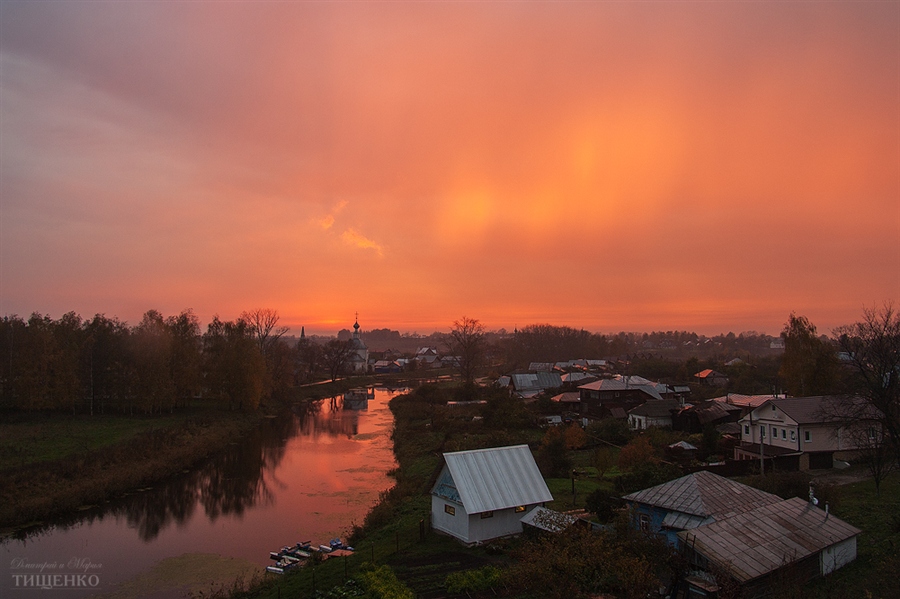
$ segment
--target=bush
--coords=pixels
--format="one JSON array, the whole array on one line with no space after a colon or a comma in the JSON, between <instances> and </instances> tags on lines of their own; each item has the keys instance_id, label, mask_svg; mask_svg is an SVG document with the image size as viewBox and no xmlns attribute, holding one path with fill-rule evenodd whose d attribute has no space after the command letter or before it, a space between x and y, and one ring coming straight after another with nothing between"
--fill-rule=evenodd
<instances>
[{"instance_id":1,"label":"bush","mask_svg":"<svg viewBox=\"0 0 900 599\"><path fill-rule=\"evenodd\" d=\"M371 599L415 599L415 594L404 584L398 579L396 575L390 567L386 565L382 565L363 572L360 576L364 587L366 588L368 595Z\"/></svg>"},{"instance_id":2,"label":"bush","mask_svg":"<svg viewBox=\"0 0 900 599\"><path fill-rule=\"evenodd\" d=\"M628 425L627 421L608 418L603 420L592 422L588 425L586 432L588 437L591 441L599 440L617 446L622 446L628 443L633 435Z\"/></svg>"},{"instance_id":3,"label":"bush","mask_svg":"<svg viewBox=\"0 0 900 599\"><path fill-rule=\"evenodd\" d=\"M588 495L585 500L585 506L588 511L596 516L601 523L609 523L616 517L616 510L619 506L620 502L617 496L609 490L602 488L597 488Z\"/></svg>"},{"instance_id":4,"label":"bush","mask_svg":"<svg viewBox=\"0 0 900 599\"><path fill-rule=\"evenodd\" d=\"M446 583L448 593L452 594L475 593L484 592L490 590L500 582L501 576L501 570L493 566L487 566L479 569L452 573L447 576Z\"/></svg>"}]
</instances>

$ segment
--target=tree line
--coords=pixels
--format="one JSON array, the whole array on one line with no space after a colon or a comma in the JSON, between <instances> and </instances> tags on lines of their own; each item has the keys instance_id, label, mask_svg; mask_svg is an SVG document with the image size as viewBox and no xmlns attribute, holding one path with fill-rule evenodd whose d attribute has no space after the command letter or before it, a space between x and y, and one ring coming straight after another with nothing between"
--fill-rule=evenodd
<instances>
[{"instance_id":1,"label":"tree line","mask_svg":"<svg viewBox=\"0 0 900 599\"><path fill-rule=\"evenodd\" d=\"M235 321L223 321L216 315L202 333L199 319L190 309L173 316L165 316L155 310L148 310L137 325L131 326L116 318L98 314L87 320L71 311L57 320L35 312L27 320L14 315L0 319L0 410L67 411L71 413L102 413L151 414L171 411L198 397L219 400L232 409L254 410L266 399L283 394L295 384L299 367L296 347L292 347L282 338L288 328L278 326L278 313L266 308L243 313Z\"/></svg>"}]
</instances>

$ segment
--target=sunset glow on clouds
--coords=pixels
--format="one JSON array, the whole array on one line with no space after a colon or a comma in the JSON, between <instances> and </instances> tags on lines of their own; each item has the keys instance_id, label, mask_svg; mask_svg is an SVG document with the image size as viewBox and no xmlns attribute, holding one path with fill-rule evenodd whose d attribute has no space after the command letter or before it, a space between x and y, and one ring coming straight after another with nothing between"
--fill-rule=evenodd
<instances>
[{"instance_id":1,"label":"sunset glow on clouds","mask_svg":"<svg viewBox=\"0 0 900 599\"><path fill-rule=\"evenodd\" d=\"M0 314L101 312L135 322L150 307L169 314L192 307L203 320L260 307L276 308L287 325L329 333L350 325L357 310L364 328L388 327L412 331L445 330L464 314L497 329L546 322L601 331L672 329L779 332L791 310L807 316L823 331L858 318L863 307L900 299L900 5L888 2L830 3L454 3L73 3L1 2L0 14Z\"/></svg>"}]
</instances>

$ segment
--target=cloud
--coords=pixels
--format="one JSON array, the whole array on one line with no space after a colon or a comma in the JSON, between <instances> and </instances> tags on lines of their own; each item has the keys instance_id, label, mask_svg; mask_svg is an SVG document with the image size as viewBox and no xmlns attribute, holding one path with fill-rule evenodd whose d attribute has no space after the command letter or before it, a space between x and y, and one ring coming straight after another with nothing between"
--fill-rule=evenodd
<instances>
[{"instance_id":1,"label":"cloud","mask_svg":"<svg viewBox=\"0 0 900 599\"><path fill-rule=\"evenodd\" d=\"M383 257L383 249L381 245L374 241L369 239L350 227L342 233L341 237L344 242L348 245L363 249L371 249L375 251L379 257Z\"/></svg>"},{"instance_id":2,"label":"cloud","mask_svg":"<svg viewBox=\"0 0 900 599\"><path fill-rule=\"evenodd\" d=\"M334 207L329 214L322 218L314 221L324 230L328 230L331 229L335 222L337 215L348 205L348 201L344 200L340 200Z\"/></svg>"}]
</instances>

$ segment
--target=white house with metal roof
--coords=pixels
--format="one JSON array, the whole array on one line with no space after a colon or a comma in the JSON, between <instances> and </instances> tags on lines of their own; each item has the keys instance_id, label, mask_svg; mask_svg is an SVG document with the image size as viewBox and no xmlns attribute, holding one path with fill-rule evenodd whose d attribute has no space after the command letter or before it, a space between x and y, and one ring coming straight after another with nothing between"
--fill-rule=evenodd
<instances>
[{"instance_id":1,"label":"white house with metal roof","mask_svg":"<svg viewBox=\"0 0 900 599\"><path fill-rule=\"evenodd\" d=\"M527 444L458 452L444 453L445 466L432 490L432 507L431 512L432 528L452 536L468 544L477 544L491 539L522 533L521 519L533 509L553 499Z\"/></svg>"}]
</instances>

